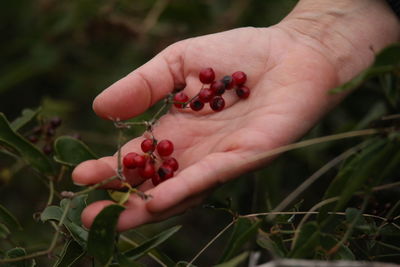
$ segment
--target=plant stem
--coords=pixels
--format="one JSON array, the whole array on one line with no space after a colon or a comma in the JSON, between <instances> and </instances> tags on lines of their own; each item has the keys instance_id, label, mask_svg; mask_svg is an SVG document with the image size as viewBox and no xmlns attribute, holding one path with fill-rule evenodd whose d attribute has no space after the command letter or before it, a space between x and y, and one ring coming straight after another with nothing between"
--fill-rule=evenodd
<instances>
[{"instance_id":1,"label":"plant stem","mask_svg":"<svg viewBox=\"0 0 400 267\"><path fill-rule=\"evenodd\" d=\"M52 252L56 246L57 245L57 241L60 233L62 224L63 224L71 205L71 200L68 200L59 222L57 225L57 229L53 237L48 249L29 254L24 256L12 258L0 259L0 263L16 262L19 261L33 258L46 255Z\"/></svg>"},{"instance_id":2,"label":"plant stem","mask_svg":"<svg viewBox=\"0 0 400 267\"><path fill-rule=\"evenodd\" d=\"M236 218L225 227L212 239L197 253L187 265L187 266L191 266L193 263L206 249L217 239L226 231L238 220Z\"/></svg>"},{"instance_id":3,"label":"plant stem","mask_svg":"<svg viewBox=\"0 0 400 267\"><path fill-rule=\"evenodd\" d=\"M299 186L286 197L276 208L271 211L275 212L280 211L284 209L303 192L312 184L319 178L328 171L335 166L345 159L354 154L361 146L362 145L358 145L358 146L352 148L346 151L327 163L316 172L308 178ZM275 215L271 215L268 219L273 221L274 216Z\"/></svg>"},{"instance_id":4,"label":"plant stem","mask_svg":"<svg viewBox=\"0 0 400 267\"><path fill-rule=\"evenodd\" d=\"M108 183L115 180L119 179L119 177L118 176L115 176L108 178L96 184L85 189L74 193L74 197L77 197L75 196L86 194Z\"/></svg>"}]
</instances>

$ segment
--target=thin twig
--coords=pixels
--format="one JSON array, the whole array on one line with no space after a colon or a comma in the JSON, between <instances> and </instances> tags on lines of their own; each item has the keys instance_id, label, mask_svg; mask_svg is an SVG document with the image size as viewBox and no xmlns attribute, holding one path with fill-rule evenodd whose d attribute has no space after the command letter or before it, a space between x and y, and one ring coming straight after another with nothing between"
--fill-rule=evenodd
<instances>
[{"instance_id":1,"label":"thin twig","mask_svg":"<svg viewBox=\"0 0 400 267\"><path fill-rule=\"evenodd\" d=\"M319 178L328 171L335 166L345 159L352 155L360 148L362 144L361 144L346 151L327 163L316 172L308 178L299 186L286 197L276 208L272 210L274 212L281 211L284 209L302 193L312 184ZM267 219L272 220L273 220L274 216L272 215Z\"/></svg>"},{"instance_id":2,"label":"thin twig","mask_svg":"<svg viewBox=\"0 0 400 267\"><path fill-rule=\"evenodd\" d=\"M197 253L187 265L187 266L191 266L196 259L214 242L217 239L226 231L236 222L236 219L235 219L231 222L225 227L212 239Z\"/></svg>"},{"instance_id":3,"label":"thin twig","mask_svg":"<svg viewBox=\"0 0 400 267\"><path fill-rule=\"evenodd\" d=\"M61 231L61 227L66 217L71 205L71 201L69 200L68 200L59 222L57 225L57 229L53 237L48 249L41 251L18 257L12 258L0 259L0 263L16 262L19 261L38 257L46 255L52 252L56 246L59 235Z\"/></svg>"}]
</instances>

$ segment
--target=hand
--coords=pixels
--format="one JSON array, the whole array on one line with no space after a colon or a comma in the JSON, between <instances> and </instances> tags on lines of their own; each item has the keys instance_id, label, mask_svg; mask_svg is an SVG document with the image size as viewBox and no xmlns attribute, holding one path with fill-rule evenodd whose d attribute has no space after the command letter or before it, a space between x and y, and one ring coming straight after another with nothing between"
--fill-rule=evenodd
<instances>
[{"instance_id":1,"label":"hand","mask_svg":"<svg viewBox=\"0 0 400 267\"><path fill-rule=\"evenodd\" d=\"M307 9L307 4L314 5L314 1L300 1L299 13L293 12L289 15L292 19L269 28L243 28L186 40L173 44L150 61L104 91L94 100L94 111L105 119L115 118L126 119L136 116L164 97L176 87L186 86L185 91L190 97L196 94L201 86L198 77L199 70L206 67L214 68L217 78L238 70L246 72L249 78L246 84L251 90L250 98L240 101L233 94L226 98L227 104L224 110L217 113L206 110L197 113L190 110L172 110L160 119L154 130L156 139L169 139L175 143L175 155L181 167L174 177L153 188L149 180L138 186L154 198L147 203L132 194L119 220L118 230L123 231L145 223L164 219L179 213L201 202L207 192L215 186L263 164L269 159L251 160L263 152L293 142L314 125L317 120L340 100L343 96L328 94L328 90L348 80L371 63L373 56L370 49L372 45L379 50L393 40L389 38L374 38L375 44L365 43L365 33L349 42L342 38L357 35L357 31L338 34L334 29L332 34L320 34L330 40L315 38L315 25L320 25L324 31L327 25L337 25L330 15L327 22L312 21L316 15ZM383 1L372 1L369 6L362 1L338 1L349 14L338 16L339 27L345 31L351 28L342 26L358 24L346 24L346 18L355 21L353 10L348 7L354 5L361 19L369 18L366 14L389 13L392 17L381 25L374 20L372 25L362 29L371 29L371 35L375 37L387 29L388 35L397 31L398 22ZM117 161L115 156L85 162L76 167L73 173L74 183L86 185L94 184L115 175ZM89 228L95 216L106 206L112 201L99 201L89 205L81 216L85 226ZM132 140L123 146L122 153L139 152L142 137ZM131 183L141 183L134 170L125 174ZM119 185L114 181L107 186L114 187ZM321 0L329 9L331 4ZM363 12L358 12L361 5Z\"/></svg>"}]
</instances>

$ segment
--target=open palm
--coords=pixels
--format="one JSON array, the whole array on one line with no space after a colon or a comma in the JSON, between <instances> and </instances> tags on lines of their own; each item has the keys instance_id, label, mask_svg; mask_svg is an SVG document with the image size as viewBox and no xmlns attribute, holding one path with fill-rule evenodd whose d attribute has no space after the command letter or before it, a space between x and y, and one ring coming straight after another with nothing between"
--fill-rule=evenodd
<instances>
[{"instance_id":1,"label":"open palm","mask_svg":"<svg viewBox=\"0 0 400 267\"><path fill-rule=\"evenodd\" d=\"M215 186L261 165L264 161L249 161L248 159L267 150L293 142L307 131L341 97L328 95L327 91L338 84L336 72L325 56L311 47L300 33L277 26L269 28L243 28L181 41L167 48L149 62L114 84L97 97L94 103L94 110L100 117L127 119L139 114L164 97L176 87L186 85L185 90L189 97L195 95L202 86L197 75L202 68L211 67L215 70L217 78L240 70L246 72L248 77L246 84L251 90L250 98L240 101L234 93L229 91L223 95L227 103L222 112L212 112L207 105L201 112L195 112L189 109L181 110L173 108L158 121L153 133L157 139L169 139L175 144L174 156L180 162L180 169L173 177L154 188L148 180L139 187L154 197L147 203L133 194L126 204L127 209L121 214L118 227L121 232L144 223L163 219L181 212L201 202L205 193ZM73 180L79 184L93 184L115 175L116 164L116 156L83 162L73 172ZM88 206L81 217L85 225L89 226L98 212L112 201L99 201ZM122 148L123 154L140 151L142 137L131 140ZM140 182L135 170L126 174L131 182Z\"/></svg>"}]
</instances>

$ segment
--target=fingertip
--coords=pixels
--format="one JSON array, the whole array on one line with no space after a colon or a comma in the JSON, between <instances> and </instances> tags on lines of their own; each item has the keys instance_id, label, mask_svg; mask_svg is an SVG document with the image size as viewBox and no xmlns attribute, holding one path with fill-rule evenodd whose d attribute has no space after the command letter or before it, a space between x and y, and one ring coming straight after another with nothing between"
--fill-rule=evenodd
<instances>
[{"instance_id":1,"label":"fingertip","mask_svg":"<svg viewBox=\"0 0 400 267\"><path fill-rule=\"evenodd\" d=\"M115 175L115 170L108 164L100 160L90 160L83 162L74 168L72 174L72 178L74 183L78 185L89 185L98 183L106 179ZM116 180L112 182L117 182ZM110 186L113 184L109 184Z\"/></svg>"},{"instance_id":2,"label":"fingertip","mask_svg":"<svg viewBox=\"0 0 400 267\"><path fill-rule=\"evenodd\" d=\"M109 200L104 200L102 201L98 201L91 204L84 209L81 215L81 219L84 226L89 229L92 225L95 218L104 208L115 203Z\"/></svg>"}]
</instances>

